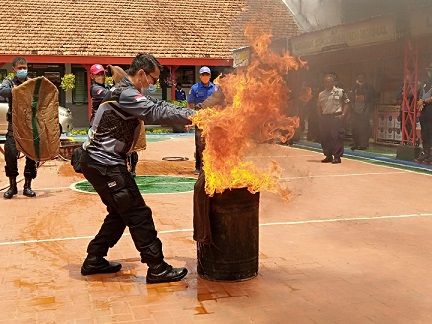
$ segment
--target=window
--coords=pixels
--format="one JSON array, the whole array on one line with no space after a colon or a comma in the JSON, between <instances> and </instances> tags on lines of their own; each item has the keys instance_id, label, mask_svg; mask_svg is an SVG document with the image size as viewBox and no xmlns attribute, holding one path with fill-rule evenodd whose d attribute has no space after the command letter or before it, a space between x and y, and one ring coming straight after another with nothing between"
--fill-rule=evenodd
<instances>
[{"instance_id":1,"label":"window","mask_svg":"<svg viewBox=\"0 0 432 324\"><path fill-rule=\"evenodd\" d=\"M181 67L176 70L176 80L177 82L182 84L183 87L191 87L195 82L195 68L193 67Z\"/></svg>"},{"instance_id":2,"label":"window","mask_svg":"<svg viewBox=\"0 0 432 324\"><path fill-rule=\"evenodd\" d=\"M87 82L87 78L86 71L82 68L73 68L72 72L75 76L75 87L73 90L72 95L72 99L74 104L84 104L88 102Z\"/></svg>"}]
</instances>

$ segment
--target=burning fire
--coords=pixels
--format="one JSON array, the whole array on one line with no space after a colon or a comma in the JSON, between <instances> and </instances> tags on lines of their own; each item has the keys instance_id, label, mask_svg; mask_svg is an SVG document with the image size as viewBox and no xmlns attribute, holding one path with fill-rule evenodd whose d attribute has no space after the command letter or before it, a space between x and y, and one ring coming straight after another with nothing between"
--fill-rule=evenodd
<instances>
[{"instance_id":1,"label":"burning fire","mask_svg":"<svg viewBox=\"0 0 432 324\"><path fill-rule=\"evenodd\" d=\"M194 116L193 121L202 131L206 146L203 155L203 164L206 180L206 192L211 196L215 193L220 193L227 189L246 187L253 193L264 189L270 191L280 191L277 179L280 169L275 162L263 169L246 159L258 145L275 139L285 142L291 138L299 124L298 117L288 117L286 112L293 104L293 96L287 84L286 77L288 73L301 67L304 63L288 54L279 54L272 52L269 48L271 36L267 34L258 37L252 44L252 53L250 66L239 68L235 72L217 80L226 102L226 107L214 107L201 110ZM306 91L299 96L299 100L306 100L310 94ZM248 28L245 35L251 35L255 31Z\"/></svg>"}]
</instances>

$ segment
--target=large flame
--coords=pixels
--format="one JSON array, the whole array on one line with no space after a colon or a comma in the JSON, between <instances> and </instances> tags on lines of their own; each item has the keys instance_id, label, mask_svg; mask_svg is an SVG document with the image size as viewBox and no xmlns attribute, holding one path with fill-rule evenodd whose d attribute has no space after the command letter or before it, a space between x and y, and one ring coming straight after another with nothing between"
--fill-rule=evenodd
<instances>
[{"instance_id":1,"label":"large flame","mask_svg":"<svg viewBox=\"0 0 432 324\"><path fill-rule=\"evenodd\" d=\"M216 193L221 193L226 189L246 187L252 192L263 190L278 191L277 176L280 169L276 163L272 163L263 169L245 158L260 144L274 139L285 142L293 136L299 122L298 117L287 117L287 112L293 103L292 93L289 88L286 80L288 72L297 69L304 63L286 53L278 54L268 49L272 38L268 33L256 38L252 45L252 55L250 64L246 68L242 68L218 80L220 88L224 95L226 103L225 107L214 107L201 110L194 116L193 121L202 131L202 135L205 140L205 149L203 153L203 167L206 179L206 191L210 196ZM300 96L307 97L307 93Z\"/></svg>"}]
</instances>

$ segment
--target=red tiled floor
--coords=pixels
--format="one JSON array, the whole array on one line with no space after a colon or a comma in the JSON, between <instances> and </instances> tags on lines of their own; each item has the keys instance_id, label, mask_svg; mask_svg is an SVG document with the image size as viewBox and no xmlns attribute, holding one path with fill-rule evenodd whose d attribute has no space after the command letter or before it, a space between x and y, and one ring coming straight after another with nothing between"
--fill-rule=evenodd
<instances>
[{"instance_id":1,"label":"red tiled floor","mask_svg":"<svg viewBox=\"0 0 432 324\"><path fill-rule=\"evenodd\" d=\"M168 261L177 266L186 265L190 274L180 283L149 285L145 283L146 266L141 263L130 236L125 235L108 256L123 263L123 270L118 274L81 277L80 268L88 241L97 231L105 215L105 209L96 196L71 191L68 186L82 178L70 172L68 164L57 161L46 162L39 170L39 175L34 184L39 197L30 199L19 196L9 201L0 199L0 323L283 323L432 323L432 281L430 274L432 255L429 245L432 234L432 217L430 176L344 159L342 165L322 165L319 154L286 147L265 145L261 149L261 154L270 156L259 161L277 160L284 168L281 176L291 190L290 202L286 202L273 193L262 193L260 210L260 238L260 272L255 279L237 283L212 282L198 278L196 271L196 249L191 232L163 232L192 228L192 193L169 195L146 195L145 200L152 208ZM158 160L167 155L193 157L193 137L150 143L147 151L140 153L140 158L156 162L142 164L139 171L143 173L156 166ZM60 239L48 242L19 242L38 239ZM382 216L402 216L398 218L370 219ZM184 164L178 172L186 172ZM175 166L166 170L177 170Z\"/></svg>"}]
</instances>

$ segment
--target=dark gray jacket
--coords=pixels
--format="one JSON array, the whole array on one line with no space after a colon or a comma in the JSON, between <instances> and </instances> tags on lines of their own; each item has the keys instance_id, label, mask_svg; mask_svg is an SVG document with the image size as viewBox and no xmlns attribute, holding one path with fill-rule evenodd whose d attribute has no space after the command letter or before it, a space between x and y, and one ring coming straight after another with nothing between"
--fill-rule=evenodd
<instances>
[{"instance_id":1,"label":"dark gray jacket","mask_svg":"<svg viewBox=\"0 0 432 324\"><path fill-rule=\"evenodd\" d=\"M97 110L91 127L88 133L88 138L83 145L83 147L91 158L97 162L108 165L112 165L125 164L126 154L131 150L132 146L139 134L140 119L146 124L179 125L192 124L189 118L196 112L193 110L179 107L164 101L158 100L141 94L133 85L129 79L125 77L111 89Z\"/></svg>"}]
</instances>

